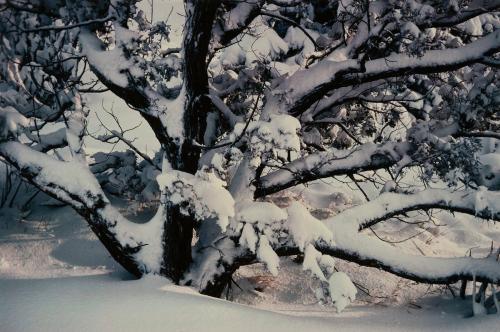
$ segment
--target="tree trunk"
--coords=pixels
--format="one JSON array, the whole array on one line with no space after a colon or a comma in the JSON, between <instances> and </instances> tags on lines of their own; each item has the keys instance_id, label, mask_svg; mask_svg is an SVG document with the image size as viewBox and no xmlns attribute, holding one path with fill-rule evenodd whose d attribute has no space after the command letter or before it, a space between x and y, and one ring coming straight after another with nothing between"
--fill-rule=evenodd
<instances>
[{"instance_id":1,"label":"tree trunk","mask_svg":"<svg viewBox=\"0 0 500 332\"><path fill-rule=\"evenodd\" d=\"M211 37L212 26L216 16L216 11L219 5L219 1L211 0L200 0L192 3L191 12L188 16L184 41L184 84L186 91L186 102L184 106L184 141L180 144L168 139L164 147L169 161L173 169L193 174L198 170L198 163L201 151L193 142L204 143L204 138L206 127L206 118L212 107L211 101L208 97L208 75L206 65L209 44ZM170 278L175 282L179 283L192 262L191 247L195 221L192 216L187 216L181 213L179 207L167 203L163 236L163 243L164 249L161 273Z\"/></svg>"},{"instance_id":2,"label":"tree trunk","mask_svg":"<svg viewBox=\"0 0 500 332\"><path fill-rule=\"evenodd\" d=\"M191 247L193 235L194 220L191 216L187 216L181 213L179 206L175 206L169 203L167 203L163 236L163 260L161 270L161 274L171 279L178 284L187 270L192 260L191 251Z\"/></svg>"}]
</instances>

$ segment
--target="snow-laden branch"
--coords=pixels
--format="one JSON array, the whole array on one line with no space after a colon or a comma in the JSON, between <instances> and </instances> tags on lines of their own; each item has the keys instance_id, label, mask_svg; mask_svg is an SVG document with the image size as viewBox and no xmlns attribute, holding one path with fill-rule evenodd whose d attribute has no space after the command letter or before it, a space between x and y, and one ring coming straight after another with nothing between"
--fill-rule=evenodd
<instances>
[{"instance_id":1,"label":"snow-laden branch","mask_svg":"<svg viewBox=\"0 0 500 332\"><path fill-rule=\"evenodd\" d=\"M88 169L84 167L81 163L73 161L67 162L57 160L46 154L37 151L18 142L9 141L0 144L0 155L19 170L22 176L49 194L66 203L71 205L80 212L88 211L101 208L105 202L105 198L100 188L98 183Z\"/></svg>"},{"instance_id":2,"label":"snow-laden branch","mask_svg":"<svg viewBox=\"0 0 500 332\"><path fill-rule=\"evenodd\" d=\"M315 39L308 33L308 31L299 24L293 20L281 15L272 13L273 12L263 11L264 10L260 11L260 15L272 17L277 19L282 20L297 28L301 30L304 34L311 42L314 46L316 51L322 48L317 44Z\"/></svg>"},{"instance_id":3,"label":"snow-laden branch","mask_svg":"<svg viewBox=\"0 0 500 332\"><path fill-rule=\"evenodd\" d=\"M397 211L402 212L411 205L409 200L402 198L400 194L383 194L380 199L347 210L325 221L328 231L319 231L307 227L297 231L288 226L293 241L301 252L305 246L303 239L310 239L312 244L319 252L366 266L378 268L402 277L420 282L438 284L447 284L456 282L464 279L471 280L475 277L478 281L496 282L500 281L500 263L495 255L481 259L467 257L451 258L429 257L406 254L396 247L359 232L361 226L367 227L370 220L390 218ZM479 191L458 191L454 193L446 190L427 190L409 196L416 201L413 206L418 209L419 201L426 203L433 202L437 208L445 208L449 210L474 214L471 210L478 210L478 217L489 217L480 211L491 210L497 221L499 217L500 202L498 194ZM289 223L292 225L297 223L294 219L300 220L299 224L307 225L319 222L303 208L288 209ZM294 254L297 250L288 244L281 248L276 248L276 252L283 252L287 254ZM449 199L447 206L441 202L445 196ZM309 220L306 224L302 220Z\"/></svg>"},{"instance_id":4,"label":"snow-laden branch","mask_svg":"<svg viewBox=\"0 0 500 332\"><path fill-rule=\"evenodd\" d=\"M483 57L500 51L500 30L496 30L488 35L464 46L453 49L439 50L429 50L419 57L403 54L393 54L387 57L364 62L364 67L361 62L357 60L334 61L327 59L308 69L301 70L283 81L277 88L274 97L265 105L269 113L276 110L293 114L302 112L330 91L340 88L408 74L426 74L454 70L481 61ZM286 95L285 101L281 96Z\"/></svg>"},{"instance_id":5,"label":"snow-laden branch","mask_svg":"<svg viewBox=\"0 0 500 332\"><path fill-rule=\"evenodd\" d=\"M363 266L378 268L404 278L419 282L435 284L451 284L465 279L471 281L475 275L477 280L496 283L500 281L500 263L493 257L479 259L467 257L450 258L418 256L403 253L400 249L363 234L350 235L333 228L335 245L331 246L320 242L315 244L316 249L322 253L353 262Z\"/></svg>"},{"instance_id":6,"label":"snow-laden branch","mask_svg":"<svg viewBox=\"0 0 500 332\"><path fill-rule=\"evenodd\" d=\"M449 13L440 15L436 17L432 20L428 20L423 22L417 22L417 25L421 28L428 28L451 27L471 19L477 16L487 13L493 12L500 8L500 0L476 0L469 3L467 8L461 10L454 15L450 15Z\"/></svg>"},{"instance_id":7,"label":"snow-laden branch","mask_svg":"<svg viewBox=\"0 0 500 332\"><path fill-rule=\"evenodd\" d=\"M82 47L82 54L86 56L92 71L106 87L110 89L115 94L126 101L130 105L139 109L145 109L150 105L150 101L145 95L143 91L133 84L132 77L130 73L135 66L125 55L121 45L116 45L114 49L109 51L105 50L102 41L90 29L82 28L79 35L79 40ZM121 34L117 32L117 39Z\"/></svg>"},{"instance_id":8,"label":"snow-laden branch","mask_svg":"<svg viewBox=\"0 0 500 332\"><path fill-rule=\"evenodd\" d=\"M421 209L433 208L471 214L481 218L500 220L500 194L482 189L454 191L442 189L430 189L411 194L386 193L369 203L356 206L325 220L320 220L311 215L306 208L299 203L293 203L284 211L273 212L271 206L260 209L253 209L251 216L260 223L251 223L252 218L235 218L245 221L240 227L233 226L234 233L227 234L234 242L240 244L227 261L226 269L233 271L241 265L250 264L256 260L266 263L271 272L277 273L279 262L276 257L305 253L304 269L309 270L321 280L326 281L327 277L319 266L331 266L335 265L327 255L357 263L363 266L378 268L401 277L419 282L435 284L450 284L466 279L495 283L500 281L500 263L495 253L485 258L459 257L444 258L419 256L405 253L400 249L378 239L362 233L362 229L401 213ZM260 243L258 235L269 234L265 243L266 254L258 254ZM227 243L219 242L210 251L219 258L218 251L228 247ZM271 227L278 236L273 237L266 227ZM273 220L265 220L269 215L277 215ZM217 275L225 270L209 271ZM270 204L255 201L253 204ZM242 209L237 215L245 215ZM246 246L249 250L240 250ZM272 251L267 250L270 244Z\"/></svg>"},{"instance_id":9,"label":"snow-laden branch","mask_svg":"<svg viewBox=\"0 0 500 332\"><path fill-rule=\"evenodd\" d=\"M330 245L325 241L316 241L316 248L323 253L356 262L362 265L379 268L405 278L420 282L433 283L453 283L463 279L472 280L475 275L479 281L500 282L500 264L495 257L476 259L468 257L458 258L448 258L426 257L404 254L398 249L388 244L358 232L362 229L401 213L415 210L435 208L471 214L486 219L500 220L500 194L496 192L489 192L482 188L476 191L470 190L451 191L442 189L430 189L412 194L406 194L386 193L368 203L349 209L325 221L333 235L334 246Z\"/></svg>"},{"instance_id":10,"label":"snow-laden branch","mask_svg":"<svg viewBox=\"0 0 500 332\"><path fill-rule=\"evenodd\" d=\"M374 88L381 86L388 82L385 80L379 80L371 82L365 83L354 87L350 86L337 89L330 95L327 97L322 99L316 104L304 113L304 117L308 119L312 119L322 113L331 109L332 107L346 103L355 99Z\"/></svg>"},{"instance_id":11,"label":"snow-laden branch","mask_svg":"<svg viewBox=\"0 0 500 332\"><path fill-rule=\"evenodd\" d=\"M92 71L109 90L122 99L129 105L137 109L150 126L161 144L174 144L173 140L183 141L184 131L182 119L185 96L184 88L175 100L168 100L143 81L145 74L138 64L134 63L134 59L125 55L124 45L130 42L135 37L134 32L119 26L115 26L116 47L111 50L105 50L102 41L89 29L82 28L79 36L79 40L82 46L82 54L86 56Z\"/></svg>"},{"instance_id":12,"label":"snow-laden branch","mask_svg":"<svg viewBox=\"0 0 500 332\"><path fill-rule=\"evenodd\" d=\"M259 15L261 7L263 6L264 2L263 0L252 0L248 1L244 1L239 3L222 17L221 18L218 25L214 27L215 41L222 47L224 47L231 43L231 41L246 29L247 29L251 22Z\"/></svg>"},{"instance_id":13,"label":"snow-laden branch","mask_svg":"<svg viewBox=\"0 0 500 332\"><path fill-rule=\"evenodd\" d=\"M215 91L211 90L209 95L211 100L213 104L223 115L229 123L231 128L235 128L234 127L238 122L242 122L243 120L241 116L235 115L233 111L227 106L221 98L217 95Z\"/></svg>"},{"instance_id":14,"label":"snow-laden branch","mask_svg":"<svg viewBox=\"0 0 500 332\"><path fill-rule=\"evenodd\" d=\"M0 143L0 156L10 164L17 168L22 176L39 189L57 199L70 205L81 215L85 218L89 225L114 258L131 273L137 276L149 271L158 272L160 268L161 258L161 235L163 219L159 217L163 212L161 206L156 217L146 224L135 224L126 219L112 206L100 187L95 177L86 166L77 160L67 161L57 160L46 154L37 151L18 142L10 141L8 142Z\"/></svg>"},{"instance_id":15,"label":"snow-laden branch","mask_svg":"<svg viewBox=\"0 0 500 332\"><path fill-rule=\"evenodd\" d=\"M66 128L61 128L51 133L42 135L35 135L31 133L28 133L28 137L37 143L32 148L36 150L42 152L47 152L56 148L64 147L67 143L67 137Z\"/></svg>"},{"instance_id":16,"label":"snow-laden branch","mask_svg":"<svg viewBox=\"0 0 500 332\"><path fill-rule=\"evenodd\" d=\"M413 149L410 143L387 143L379 145L368 143L351 150L347 151L330 151L314 153L302 158L297 159L260 178L256 184L256 188L255 197L260 197L274 193L301 183L305 183L311 181L322 178L356 173L364 171L375 170L390 167L401 161Z\"/></svg>"},{"instance_id":17,"label":"snow-laden branch","mask_svg":"<svg viewBox=\"0 0 500 332\"><path fill-rule=\"evenodd\" d=\"M367 228L379 222L407 212L419 210L440 209L464 213L477 216L481 218L500 221L500 193L493 191L488 191L481 186L480 190L461 190L453 191L441 189L429 189L414 193L396 193L390 192L384 193L375 199L371 201L347 210L333 217L328 223L337 227L343 225L360 230Z\"/></svg>"}]
</instances>

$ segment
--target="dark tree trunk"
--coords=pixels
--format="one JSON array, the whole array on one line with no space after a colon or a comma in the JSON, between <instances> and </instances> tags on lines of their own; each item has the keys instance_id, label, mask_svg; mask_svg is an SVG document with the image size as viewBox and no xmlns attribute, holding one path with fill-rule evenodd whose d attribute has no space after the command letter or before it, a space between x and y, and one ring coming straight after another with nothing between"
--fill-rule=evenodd
<instances>
[{"instance_id":1,"label":"dark tree trunk","mask_svg":"<svg viewBox=\"0 0 500 332\"><path fill-rule=\"evenodd\" d=\"M164 260L162 265L161 274L166 276L173 280L176 284L181 281L183 275L188 268L192 260L191 253L191 246L193 235L193 231L194 221L192 217L182 214L178 206L167 205L166 210L164 231L163 234L163 241L164 251L163 258Z\"/></svg>"},{"instance_id":2,"label":"dark tree trunk","mask_svg":"<svg viewBox=\"0 0 500 332\"><path fill-rule=\"evenodd\" d=\"M192 142L203 143L207 122L207 115L212 109L211 101L208 97L209 89L208 85L207 62L208 48L211 37L212 28L219 2L215 0L197 0L192 3L187 18L184 42L184 84L186 91L186 102L184 108L184 141L180 144L174 141L169 141L165 147L169 161L173 169L193 174L198 170L198 164L201 151L199 147ZM189 267L192 260L191 251L193 232L195 221L193 217L182 214L178 206L168 205L166 211L163 237L164 255L161 273L177 283L181 281L182 277Z\"/></svg>"},{"instance_id":3,"label":"dark tree trunk","mask_svg":"<svg viewBox=\"0 0 500 332\"><path fill-rule=\"evenodd\" d=\"M184 83L186 91L186 101L184 113L184 129L186 138L181 148L181 156L182 166L187 172L194 173L198 168L198 162L201 149L192 143L206 144L205 134L207 126L207 117L213 109L213 105L209 96L209 91L207 65L207 61L209 50L209 45L212 35L212 29L216 16L217 9L219 5L219 1L215 0L196 0L191 3L186 24L186 31L183 43L184 47Z\"/></svg>"}]
</instances>

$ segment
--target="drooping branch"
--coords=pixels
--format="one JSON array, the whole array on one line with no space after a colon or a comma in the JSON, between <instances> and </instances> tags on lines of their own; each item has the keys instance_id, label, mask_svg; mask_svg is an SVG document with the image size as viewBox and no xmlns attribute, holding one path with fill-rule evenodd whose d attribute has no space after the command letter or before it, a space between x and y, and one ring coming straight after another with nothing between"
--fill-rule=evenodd
<instances>
[{"instance_id":1,"label":"drooping branch","mask_svg":"<svg viewBox=\"0 0 500 332\"><path fill-rule=\"evenodd\" d=\"M500 281L500 264L496 254L485 258L457 257L449 258L419 256L405 253L400 249L371 236L361 233L360 230L380 221L388 219L396 214L421 209L433 208L471 214L479 217L500 220L500 212L486 212L500 210L499 194L495 192L434 190L430 189L414 194L385 193L378 198L369 202L349 209L323 221L315 219L303 206L299 213L289 208L288 219L279 224L283 234L289 234L289 237L281 237L278 243L273 244L273 249L278 256L296 255L304 251L304 241L309 241L321 253L369 267L377 268L401 277L423 283L438 284L449 284L464 280L476 279L485 282L496 283ZM248 251L239 251L239 259L234 259L234 266L255 262L256 256ZM308 219L327 227L327 232L318 230L318 225L302 223ZM304 229L294 230L297 219ZM228 270L235 269L230 263ZM241 241L235 238L234 243Z\"/></svg>"},{"instance_id":2,"label":"drooping branch","mask_svg":"<svg viewBox=\"0 0 500 332\"><path fill-rule=\"evenodd\" d=\"M375 267L405 278L420 282L436 284L448 284L457 282L461 280L472 280L475 276L479 281L492 282L500 282L500 264L494 256L482 259L476 259L468 257L454 258L427 257L404 254L397 248L358 232L363 229L402 213L411 211L434 208L470 214L487 219L500 220L500 196L497 192L475 191L469 191L461 190L453 192L441 189L430 189L412 194L386 193L367 203L349 209L327 220L326 223L332 232L334 245L319 240L315 245L318 250L325 254L355 262L364 266Z\"/></svg>"},{"instance_id":3,"label":"drooping branch","mask_svg":"<svg viewBox=\"0 0 500 332\"><path fill-rule=\"evenodd\" d=\"M141 230L145 225L134 224L125 219L112 206L89 169L82 164L76 161L67 162L56 160L45 154L34 150L20 143L11 141L0 143L0 156L17 169L22 177L39 189L57 199L72 206L88 223L91 228L116 261L120 263L126 270L136 276L140 276L149 268L136 257L145 244L140 238Z\"/></svg>"},{"instance_id":4,"label":"drooping branch","mask_svg":"<svg viewBox=\"0 0 500 332\"><path fill-rule=\"evenodd\" d=\"M492 282L496 283L500 281L500 263L491 257L482 259L466 257L454 258L428 257L405 254L399 249L365 235L358 235L352 238L340 232L335 236L337 242L334 247L320 242L315 245L316 249L322 253L329 255L365 266L377 268L404 278L419 282L433 284L451 284L463 280L472 280L475 275L478 281Z\"/></svg>"}]
</instances>

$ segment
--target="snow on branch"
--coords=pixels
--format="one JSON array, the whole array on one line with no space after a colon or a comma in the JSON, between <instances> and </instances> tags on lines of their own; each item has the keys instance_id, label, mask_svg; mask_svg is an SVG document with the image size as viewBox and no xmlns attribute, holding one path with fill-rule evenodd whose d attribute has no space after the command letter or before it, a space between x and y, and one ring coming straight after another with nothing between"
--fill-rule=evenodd
<instances>
[{"instance_id":1,"label":"snow on branch","mask_svg":"<svg viewBox=\"0 0 500 332\"><path fill-rule=\"evenodd\" d=\"M472 280L475 275L478 281L496 282L500 281L500 263L496 259L496 255L481 259L468 257L448 258L418 256L404 253L399 249L377 239L358 232L359 221L356 217L354 211L361 215L361 208L369 215L373 206L368 207L362 206L350 209L325 221L326 225L326 231L321 227L301 227L299 238L289 229L293 239L307 238L310 242L297 241L293 240L298 250L305 245L310 254L311 251L307 243L311 243L320 254L328 255L354 262L364 266L379 268L404 278L426 283L443 284L453 283L463 279ZM498 208L498 194L488 198L483 192L479 191L473 196L469 192L470 200L479 201L477 205L481 208L481 204L487 205L492 209ZM322 223L307 212L304 207L297 208L295 205L289 212L291 219L299 215L303 225ZM305 268L319 273L319 269L314 263L309 256ZM432 196L430 192L424 191L421 197L428 195ZM454 199L459 200L461 196L457 193ZM294 252L289 246L287 252ZM467 201L466 205L472 205L471 201ZM398 205L397 198L393 204ZM499 216L498 211L495 216ZM295 225L293 228L298 229Z\"/></svg>"},{"instance_id":2,"label":"snow on branch","mask_svg":"<svg viewBox=\"0 0 500 332\"><path fill-rule=\"evenodd\" d=\"M418 209L437 208L472 214L482 218L491 218L500 221L500 195L495 192L488 192L482 188L476 191L455 191L432 189L412 194L387 193L366 204L351 208L324 221L320 221L311 215L305 207L298 203L294 203L287 210L289 219L282 225L291 238L274 247L275 252L288 254L300 252L304 252L304 270L308 270L329 286L331 298L336 298L338 310L341 310L354 299L355 292L348 292L350 283L348 276L334 273L328 279L327 274L331 274L335 263L324 255L328 255L354 262L364 266L379 268L401 277L421 282L447 284L465 279L470 280L474 278L481 281L496 282L500 281L500 264L494 254L482 259L468 257L448 258L418 256L404 253L399 249L359 231L379 221L385 220L397 214ZM338 279L344 280L343 286L338 286Z\"/></svg>"},{"instance_id":3,"label":"snow on branch","mask_svg":"<svg viewBox=\"0 0 500 332\"><path fill-rule=\"evenodd\" d=\"M121 46L117 45L114 49L108 51L104 49L103 43L93 32L86 28L82 28L79 36L79 40L82 46L82 54L85 55L93 72L105 86L118 96L122 98L128 103L134 107L142 109L147 107L150 102L141 90L131 82L131 70L137 69L125 55ZM125 29L118 29L116 38L120 38L119 30L125 35ZM120 37L125 38L125 36Z\"/></svg>"},{"instance_id":4,"label":"snow on branch","mask_svg":"<svg viewBox=\"0 0 500 332\"><path fill-rule=\"evenodd\" d=\"M150 222L143 224L136 224L126 219L112 206L102 190L97 180L87 167L77 159L68 162L57 160L46 154L37 151L18 142L8 142L0 143L0 156L18 169L22 176L46 193L70 205L81 215L85 217L90 226L115 259L133 275L140 276L146 272L158 272L162 254L161 237L157 235L162 231L163 223L161 216L164 209L160 208L156 216Z\"/></svg>"},{"instance_id":5,"label":"snow on branch","mask_svg":"<svg viewBox=\"0 0 500 332\"><path fill-rule=\"evenodd\" d=\"M349 235L334 228L335 240L335 247L318 241L315 246L317 250L324 254L354 262L360 265L381 269L404 278L419 282L437 284L451 284L464 279L472 280L475 274L478 281L496 282L500 281L500 263L493 257L479 259L479 258L462 257L454 258L428 257L405 254L399 249L377 239L371 238L363 234Z\"/></svg>"},{"instance_id":6,"label":"snow on branch","mask_svg":"<svg viewBox=\"0 0 500 332\"><path fill-rule=\"evenodd\" d=\"M437 208L476 215L482 218L500 220L500 195L496 192L488 192L484 187L477 191L465 190L452 192L447 190L433 189L426 190L413 194L402 194L386 193L368 203L347 210L325 221L333 235L333 246L330 239L317 241L315 245L320 252L368 266L379 268L405 278L420 282L449 284L464 279L472 280L474 276L481 281L496 282L500 281L500 264L494 256L482 259L476 259L468 257L458 258L445 258L425 257L405 254L396 248L359 232L362 229L400 213L421 209Z\"/></svg>"},{"instance_id":7,"label":"snow on branch","mask_svg":"<svg viewBox=\"0 0 500 332\"><path fill-rule=\"evenodd\" d=\"M28 126L30 121L20 113L13 107L8 106L6 107L0 107L0 142L9 138L10 137L16 137L20 133L23 128Z\"/></svg>"},{"instance_id":8,"label":"snow on branch","mask_svg":"<svg viewBox=\"0 0 500 332\"><path fill-rule=\"evenodd\" d=\"M253 0L249 1L244 1L239 3L233 8L227 12L223 16L215 30L216 40L222 47L226 46L237 36L246 29L253 19L259 15L261 6L263 5L264 1L260 0Z\"/></svg>"},{"instance_id":9,"label":"snow on branch","mask_svg":"<svg viewBox=\"0 0 500 332\"><path fill-rule=\"evenodd\" d=\"M466 9L463 9L454 15L447 14L443 14L434 18L432 21L419 22L418 25L420 28L433 27L435 28L440 27L451 27L475 17L486 13L493 12L500 8L500 0L477 0L475 1L471 1Z\"/></svg>"},{"instance_id":10,"label":"snow on branch","mask_svg":"<svg viewBox=\"0 0 500 332\"><path fill-rule=\"evenodd\" d=\"M40 135L35 135L31 133L27 133L27 136L37 144L31 146L36 150L42 152L47 152L56 148L64 147L67 143L67 128L61 128L57 130L48 134Z\"/></svg>"},{"instance_id":11,"label":"snow on branch","mask_svg":"<svg viewBox=\"0 0 500 332\"><path fill-rule=\"evenodd\" d=\"M308 69L301 70L282 82L278 87L274 98L265 106L292 114L299 113L324 96L327 92L340 88L408 74L426 74L454 70L482 60L484 56L492 54L500 50L500 30L496 30L488 35L464 46L452 49L440 50L428 50L418 57L404 54L393 54L388 57L367 61L362 65L360 61L351 59L338 62L327 59ZM286 95L284 102L278 96Z\"/></svg>"},{"instance_id":12,"label":"snow on branch","mask_svg":"<svg viewBox=\"0 0 500 332\"><path fill-rule=\"evenodd\" d=\"M219 179L212 173L200 171L195 175L175 170L171 170L158 176L157 180L168 200L172 204L181 206L181 212L187 215L191 214L199 221L209 218L216 218L219 225L222 230L226 229L229 223L229 218L234 216L234 201L230 193L224 187L225 183Z\"/></svg>"},{"instance_id":13,"label":"snow on branch","mask_svg":"<svg viewBox=\"0 0 500 332\"><path fill-rule=\"evenodd\" d=\"M387 143L379 145L368 143L354 149L347 151L336 150L314 153L302 158L297 159L262 177L257 182L255 196L259 197L274 193L301 183L305 183L317 179L339 175L351 174L363 171L373 170L390 167L401 161L411 151L412 147L410 143Z\"/></svg>"},{"instance_id":14,"label":"snow on branch","mask_svg":"<svg viewBox=\"0 0 500 332\"><path fill-rule=\"evenodd\" d=\"M21 174L34 183L62 201L80 208L97 208L93 205L98 204L96 197L102 194L98 183L88 169L87 169L80 163L75 161L65 162L57 160L46 154L37 151L18 142L11 141L0 144L0 155L14 165L20 170Z\"/></svg>"},{"instance_id":15,"label":"snow on branch","mask_svg":"<svg viewBox=\"0 0 500 332\"><path fill-rule=\"evenodd\" d=\"M500 193L495 191L489 191L483 187L478 190L460 190L454 191L442 189L428 189L414 193L394 193L390 192L384 193L375 199L371 201L347 210L333 217L327 222L332 225L351 227L357 231L367 228L379 222L407 212L419 210L440 209L464 213L477 216L481 218L500 221Z\"/></svg>"}]
</instances>

